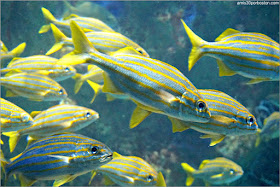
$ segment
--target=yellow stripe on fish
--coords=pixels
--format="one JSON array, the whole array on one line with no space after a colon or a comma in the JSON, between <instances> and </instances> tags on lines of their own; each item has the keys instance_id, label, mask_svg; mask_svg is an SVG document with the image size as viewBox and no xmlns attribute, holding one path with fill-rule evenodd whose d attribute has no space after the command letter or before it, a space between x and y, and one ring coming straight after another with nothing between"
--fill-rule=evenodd
<instances>
[{"instance_id":1,"label":"yellow stripe on fish","mask_svg":"<svg viewBox=\"0 0 280 187\"><path fill-rule=\"evenodd\" d=\"M0 113L1 119L0 117L1 125L1 132L17 131L18 130L29 127L30 126L33 124L33 118L25 111L21 108L14 104L2 98L0 98L0 104L1 108Z\"/></svg>"},{"instance_id":2,"label":"yellow stripe on fish","mask_svg":"<svg viewBox=\"0 0 280 187\"><path fill-rule=\"evenodd\" d=\"M205 123L189 122L185 122L178 120L173 119L173 132L179 132L190 128L206 134L200 137L202 138L211 138L210 147L215 145L223 140L225 136L235 136L256 133L258 129L255 117L242 105L237 101L228 95L222 92L216 90L198 89L198 91L207 103L209 109L211 114L211 117L209 121Z\"/></svg>"},{"instance_id":3,"label":"yellow stripe on fish","mask_svg":"<svg viewBox=\"0 0 280 187\"><path fill-rule=\"evenodd\" d=\"M0 72L3 73L7 73L12 71L21 72L31 72L47 76L57 81L61 81L71 77L75 75L76 71L75 67L70 66L62 65L55 64L59 60L57 59L52 57L41 55L33 55L35 56L31 56L22 58L16 58L11 61L6 68L1 69Z\"/></svg>"},{"instance_id":4,"label":"yellow stripe on fish","mask_svg":"<svg viewBox=\"0 0 280 187\"><path fill-rule=\"evenodd\" d=\"M31 100L40 101L54 101L61 100L67 97L67 94L64 88L59 84L55 81L45 76L33 73L15 73L11 72L11 73L6 74L6 76L0 78L1 82L1 85L7 88L8 89L6 95L7 97L20 96L27 98Z\"/></svg>"},{"instance_id":5,"label":"yellow stripe on fish","mask_svg":"<svg viewBox=\"0 0 280 187\"><path fill-rule=\"evenodd\" d=\"M160 186L166 186L164 179L161 173L156 172L151 165L146 162L142 158L134 156L123 156L115 152L113 154L113 160L95 170L96 172L101 173L108 177L112 182L117 184L121 186L155 186L153 185ZM94 173L92 178L93 178L95 174Z\"/></svg>"},{"instance_id":6,"label":"yellow stripe on fish","mask_svg":"<svg viewBox=\"0 0 280 187\"><path fill-rule=\"evenodd\" d=\"M222 157L217 157L217 158L210 160L203 160L198 170L196 170L186 163L182 163L181 165L183 168L187 173L186 187L187 186L191 186L195 178L199 178L205 181L206 186L213 185L223 185L228 184L238 179L243 175L243 172L242 167L230 160Z\"/></svg>"},{"instance_id":7,"label":"yellow stripe on fish","mask_svg":"<svg viewBox=\"0 0 280 187\"><path fill-rule=\"evenodd\" d=\"M68 105L66 104L62 105L57 105L39 113L34 119L34 122L32 126L16 131L3 133L3 135L10 137L9 141L10 149L12 153L21 136L25 135L29 135L28 140L33 141L42 137L67 132L72 132L77 131L89 125L95 121L99 118L99 114L93 110L88 108L75 105Z\"/></svg>"},{"instance_id":8,"label":"yellow stripe on fish","mask_svg":"<svg viewBox=\"0 0 280 187\"><path fill-rule=\"evenodd\" d=\"M149 57L148 53L140 46L136 43L134 42L130 39L119 33L115 32L89 32L85 33L88 39L97 50L101 52L106 54L110 54L116 51L125 47L131 47L143 55L147 57ZM51 24L51 26L56 43L54 45L45 55L49 55L59 50L65 46L73 46L73 43L71 38L69 38L62 33L55 25Z\"/></svg>"},{"instance_id":9,"label":"yellow stripe on fish","mask_svg":"<svg viewBox=\"0 0 280 187\"><path fill-rule=\"evenodd\" d=\"M230 76L237 74L252 79L247 83L250 84L258 83L264 81L279 81L279 68L280 64L279 59L279 52L280 54L279 44L266 35L258 33L251 33L241 32L230 28L226 30L217 38L215 42L207 42L202 39L198 36L187 26L183 20L181 20L193 46L192 50L189 57L189 71L202 56L207 55L216 58L219 68L219 76Z\"/></svg>"},{"instance_id":10,"label":"yellow stripe on fish","mask_svg":"<svg viewBox=\"0 0 280 187\"><path fill-rule=\"evenodd\" d=\"M88 62L96 65L105 71L104 78L104 85L102 91L107 93L127 95L137 104L137 109L133 112L129 127L135 127L140 123L152 112L160 113L171 117L187 121L207 122L211 116L206 103L192 83L177 69L166 63L140 55L125 55L121 56L118 54L128 54L132 51L137 54L140 54L132 48L121 49L121 52L115 53L116 57L103 54L94 49L94 48L88 40L83 32L75 22L71 22L72 35L75 48L74 52L61 58L57 63L64 64L78 64Z\"/></svg>"}]
</instances>

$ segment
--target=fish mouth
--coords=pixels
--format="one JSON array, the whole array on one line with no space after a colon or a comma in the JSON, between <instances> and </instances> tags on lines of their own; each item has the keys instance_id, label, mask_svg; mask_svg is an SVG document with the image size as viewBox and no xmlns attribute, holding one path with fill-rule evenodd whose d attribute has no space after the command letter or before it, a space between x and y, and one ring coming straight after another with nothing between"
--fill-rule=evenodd
<instances>
[{"instance_id":1,"label":"fish mouth","mask_svg":"<svg viewBox=\"0 0 280 187\"><path fill-rule=\"evenodd\" d=\"M106 155L102 157L101 156L100 162L106 162L112 160L113 156L113 154L108 154L110 155Z\"/></svg>"}]
</instances>

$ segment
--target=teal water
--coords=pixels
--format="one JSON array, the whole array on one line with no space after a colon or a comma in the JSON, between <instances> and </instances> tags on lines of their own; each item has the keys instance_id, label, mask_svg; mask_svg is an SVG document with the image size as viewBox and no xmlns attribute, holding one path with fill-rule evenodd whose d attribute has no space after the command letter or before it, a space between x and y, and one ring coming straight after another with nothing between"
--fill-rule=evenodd
<instances>
[{"instance_id":1,"label":"teal water","mask_svg":"<svg viewBox=\"0 0 280 187\"><path fill-rule=\"evenodd\" d=\"M181 71L198 89L214 89L222 91L233 97L246 107L262 122L263 118L258 118L260 114L256 112L260 107L261 102L265 100L272 105L272 109L267 104L262 106L269 109L267 115L279 109L279 81L267 82L251 85L243 85L249 80L238 75L227 77L219 77L217 64L214 58L206 57L201 58L191 71L188 71L188 64L187 60L192 46L179 19L184 19L195 33L207 41L214 41L227 27L247 32L257 32L267 35L279 43L279 5L237 5L237 1L227 2L223 1L219 2L211 1L200 2L172 1L168 2L158 1L126 1L124 2L104 2L92 3L89 12L81 10L86 14L100 19L119 32L133 40L145 49L151 57L173 65ZM223 156L229 158L243 167L244 175L229 186L279 186L279 139L274 139L263 143L255 149L255 135L251 135L236 137L228 137L219 144L213 147L209 147L209 140L198 138L202 134L193 130L189 130L179 133L172 133L171 123L165 115L153 114L134 129L129 128L130 117L136 105L132 101L122 100L115 100L108 103L104 94L99 94L93 104L89 103L94 93L88 84L84 84L78 94L74 95L74 79L68 79L60 83L67 91L68 95L79 105L94 109L99 112L100 118L97 122L77 132L105 143L114 151L127 156L133 155L141 157L154 166L157 171L162 171L168 186L184 186L186 178L186 173L181 167L181 162L186 162L197 169L203 160ZM53 13L56 18L61 18L63 14L67 13L67 9L62 1L26 1L22 2L12 1L1 1L1 39L8 49L12 49L22 42L27 42L26 50L20 55L24 57L32 55L44 54L55 44L51 31L38 35L38 31L45 21L40 8L45 7ZM56 102L41 102L31 101L21 97L5 98L5 88L1 87L1 96L21 107L28 112L44 110L58 103ZM9 152L7 137L1 136L4 143L1 147L6 158L10 158L22 152L26 146L25 138L22 138L14 152ZM64 186L87 186L90 178L90 173L77 178ZM91 185L100 187L104 184L101 175L97 175ZM7 186L20 186L19 180L10 176ZM38 186L51 185L52 181L41 181L34 184ZM200 179L196 179L193 186L203 186L204 182ZM276 102L266 98L274 94L278 95ZM10 60L1 61L4 67ZM61 57L59 53L54 53L54 57ZM72 2L72 5L79 6L78 2Z\"/></svg>"}]
</instances>

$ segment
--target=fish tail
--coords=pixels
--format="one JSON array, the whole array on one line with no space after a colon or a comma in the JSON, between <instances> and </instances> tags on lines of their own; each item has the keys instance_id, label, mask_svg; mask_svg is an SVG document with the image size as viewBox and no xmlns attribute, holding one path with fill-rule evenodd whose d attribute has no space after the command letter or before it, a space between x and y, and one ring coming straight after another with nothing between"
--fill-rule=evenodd
<instances>
[{"instance_id":1,"label":"fish tail","mask_svg":"<svg viewBox=\"0 0 280 187\"><path fill-rule=\"evenodd\" d=\"M61 30L58 29L55 25L51 23L50 25L52 30L53 34L54 37L56 42L55 43L51 49L45 54L48 55L49 55L55 52L56 52L62 48L65 44L64 40L68 37L62 33Z\"/></svg>"},{"instance_id":2,"label":"fish tail","mask_svg":"<svg viewBox=\"0 0 280 187\"><path fill-rule=\"evenodd\" d=\"M51 29L51 25L50 27L49 23L57 21L56 20L56 19L52 14L50 11L43 7L41 9L44 17L46 20L47 24L42 26L39 31L40 35L42 33L44 33L50 30Z\"/></svg>"},{"instance_id":3,"label":"fish tail","mask_svg":"<svg viewBox=\"0 0 280 187\"><path fill-rule=\"evenodd\" d=\"M20 55L24 50L26 46L26 43L24 42L22 43L12 50L11 53L16 57L20 56Z\"/></svg>"},{"instance_id":4,"label":"fish tail","mask_svg":"<svg viewBox=\"0 0 280 187\"><path fill-rule=\"evenodd\" d=\"M192 185L192 184L194 180L193 173L195 170L195 169L188 164L186 163L181 163L181 165L183 168L187 173L186 186L188 186Z\"/></svg>"},{"instance_id":5,"label":"fish tail","mask_svg":"<svg viewBox=\"0 0 280 187\"><path fill-rule=\"evenodd\" d=\"M74 91L76 95L79 91L84 82L84 80L82 78L82 74L76 73L72 78L75 80Z\"/></svg>"},{"instance_id":6,"label":"fish tail","mask_svg":"<svg viewBox=\"0 0 280 187\"><path fill-rule=\"evenodd\" d=\"M202 56L203 55L200 49L201 46L207 43L206 41L202 39L193 32L185 23L181 18L181 22L182 22L187 34L189 37L192 44L192 49L189 56L188 62L188 66L189 72L195 64Z\"/></svg>"},{"instance_id":7,"label":"fish tail","mask_svg":"<svg viewBox=\"0 0 280 187\"><path fill-rule=\"evenodd\" d=\"M68 1L65 0L63 1L66 7L69 11L70 12L78 11L77 10L77 8L72 6Z\"/></svg>"},{"instance_id":8,"label":"fish tail","mask_svg":"<svg viewBox=\"0 0 280 187\"><path fill-rule=\"evenodd\" d=\"M20 138L20 133L19 135L18 131L12 131L10 132L3 132L2 134L9 137L9 142L10 152L13 152Z\"/></svg>"},{"instance_id":9,"label":"fish tail","mask_svg":"<svg viewBox=\"0 0 280 187\"><path fill-rule=\"evenodd\" d=\"M62 57L57 63L57 64L64 65L75 65L85 63L90 59L90 55L87 53L93 53L98 51L95 49L82 30L75 22L76 21L71 21L70 23L70 27L71 31L73 44L75 49L73 52Z\"/></svg>"},{"instance_id":10,"label":"fish tail","mask_svg":"<svg viewBox=\"0 0 280 187\"><path fill-rule=\"evenodd\" d=\"M100 85L89 80L87 80L88 84L91 86L95 93L90 103L94 103L93 102L98 94L99 94L103 87L103 85Z\"/></svg>"}]
</instances>

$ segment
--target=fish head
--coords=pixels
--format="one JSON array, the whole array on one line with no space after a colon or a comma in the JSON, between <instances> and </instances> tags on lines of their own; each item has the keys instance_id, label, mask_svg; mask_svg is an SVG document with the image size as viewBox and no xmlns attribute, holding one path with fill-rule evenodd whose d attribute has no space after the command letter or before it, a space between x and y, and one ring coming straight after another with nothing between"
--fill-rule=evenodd
<instances>
[{"instance_id":1,"label":"fish head","mask_svg":"<svg viewBox=\"0 0 280 187\"><path fill-rule=\"evenodd\" d=\"M82 106L81 110L77 110L77 111L74 115L73 117L76 118L77 116L77 122L81 122L82 123L86 122L90 123L95 121L95 120L99 119L99 115L98 112L94 111L94 110L83 107Z\"/></svg>"},{"instance_id":2,"label":"fish head","mask_svg":"<svg viewBox=\"0 0 280 187\"><path fill-rule=\"evenodd\" d=\"M67 65L61 65L61 70L60 70L63 75L68 77L69 76L70 77L75 75L76 71L76 70L73 66Z\"/></svg>"},{"instance_id":3,"label":"fish head","mask_svg":"<svg viewBox=\"0 0 280 187\"><path fill-rule=\"evenodd\" d=\"M51 100L55 101L56 100L60 100L65 99L68 95L66 91L63 87L55 85L53 85L53 86L44 96L45 99L46 97L46 100Z\"/></svg>"},{"instance_id":4,"label":"fish head","mask_svg":"<svg viewBox=\"0 0 280 187\"><path fill-rule=\"evenodd\" d=\"M244 172L240 166L236 164L234 165L231 166L233 167L226 167L223 175L223 183L227 183L227 184L237 180L238 179L242 176Z\"/></svg>"},{"instance_id":5,"label":"fish head","mask_svg":"<svg viewBox=\"0 0 280 187\"><path fill-rule=\"evenodd\" d=\"M156 171L148 164L144 167L144 166L140 168L140 172L138 174L137 179L134 180L135 184L135 185L148 186L154 186L157 182L157 177L158 175Z\"/></svg>"},{"instance_id":6,"label":"fish head","mask_svg":"<svg viewBox=\"0 0 280 187\"><path fill-rule=\"evenodd\" d=\"M20 118L22 123L30 124L33 123L33 118L27 113L21 113Z\"/></svg>"},{"instance_id":7,"label":"fish head","mask_svg":"<svg viewBox=\"0 0 280 187\"><path fill-rule=\"evenodd\" d=\"M76 154L76 158L75 160L80 163L80 166L84 166L85 167L89 170L95 169L107 163L112 160L113 156L113 153L109 147L102 143L96 140L91 139L89 142L91 143L89 144L84 144L84 142L81 142L78 146ZM81 152L80 150L85 150Z\"/></svg>"},{"instance_id":8,"label":"fish head","mask_svg":"<svg viewBox=\"0 0 280 187\"><path fill-rule=\"evenodd\" d=\"M180 99L180 109L181 119L185 121L200 122L204 123L209 121L211 116L210 111L206 102L200 95L198 92L192 93L187 91L185 92L184 92Z\"/></svg>"},{"instance_id":9,"label":"fish head","mask_svg":"<svg viewBox=\"0 0 280 187\"><path fill-rule=\"evenodd\" d=\"M243 131L238 133L247 134L256 133L258 129L258 125L256 121L256 119L250 112L246 111L238 111L235 117L235 120L238 122L234 125L236 125L240 127L236 129L241 129L238 131Z\"/></svg>"},{"instance_id":10,"label":"fish head","mask_svg":"<svg viewBox=\"0 0 280 187\"><path fill-rule=\"evenodd\" d=\"M149 54L143 49L144 48L139 47L135 48L136 51L140 53L140 54L144 56L149 57Z\"/></svg>"},{"instance_id":11,"label":"fish head","mask_svg":"<svg viewBox=\"0 0 280 187\"><path fill-rule=\"evenodd\" d=\"M53 69L49 70L49 77L50 77L56 80L57 81L61 81L70 77L74 76L76 74L76 70L73 66L69 65L58 65Z\"/></svg>"}]
</instances>

